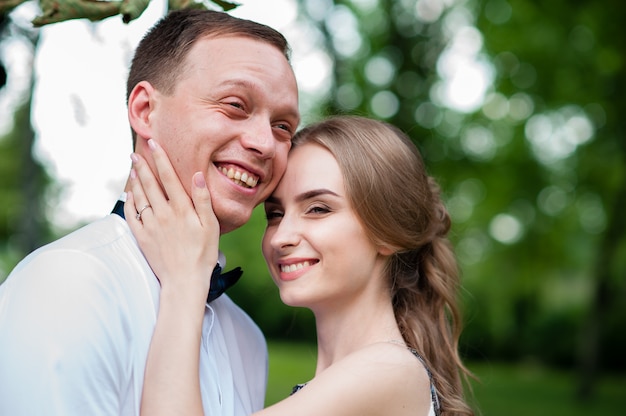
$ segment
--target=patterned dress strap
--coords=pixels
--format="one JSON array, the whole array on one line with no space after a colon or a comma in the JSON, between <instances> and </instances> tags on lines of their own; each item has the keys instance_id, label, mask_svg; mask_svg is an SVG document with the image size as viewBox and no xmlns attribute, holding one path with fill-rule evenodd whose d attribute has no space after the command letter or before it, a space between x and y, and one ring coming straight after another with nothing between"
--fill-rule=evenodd
<instances>
[{"instance_id":1,"label":"patterned dress strap","mask_svg":"<svg viewBox=\"0 0 626 416\"><path fill-rule=\"evenodd\" d=\"M413 348L408 348L413 354L421 362L425 369L427 373L430 380L431 399L433 404L434 410L436 416L441 416L441 408L439 398L436 387L434 384L433 379L432 373L426 363L425 359Z\"/></svg>"},{"instance_id":2,"label":"patterned dress strap","mask_svg":"<svg viewBox=\"0 0 626 416\"><path fill-rule=\"evenodd\" d=\"M302 384L298 384L293 387L291 392L290 395L292 395L294 394L303 388L308 384L306 383L300 383Z\"/></svg>"}]
</instances>

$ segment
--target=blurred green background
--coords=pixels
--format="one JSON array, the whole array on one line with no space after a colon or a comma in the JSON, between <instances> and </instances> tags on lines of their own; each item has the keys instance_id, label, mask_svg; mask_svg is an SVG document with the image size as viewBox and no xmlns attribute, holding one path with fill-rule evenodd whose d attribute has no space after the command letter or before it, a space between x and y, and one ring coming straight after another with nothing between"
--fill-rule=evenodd
<instances>
[{"instance_id":1,"label":"blurred green background","mask_svg":"<svg viewBox=\"0 0 626 416\"><path fill-rule=\"evenodd\" d=\"M625 40L626 3L615 0L536 1L524 0L386 0L324 1L302 0L298 2L298 23L332 65L326 91L316 96L302 96L306 109L304 124L335 113L363 114L386 120L408 132L422 152L431 174L439 180L454 223L452 235L462 271L464 291L461 295L466 321L461 352L481 380L474 385L477 407L486 415L622 414L626 404L626 229L625 138L626 91ZM314 325L311 313L282 305L259 250L265 221L259 208L248 225L224 237L221 244L230 264L244 267L244 280L228 293L251 314L271 341L271 375L268 403L285 396L293 385L311 377L314 366ZM23 254L61 234L45 219L46 196L56 185L32 155L31 101L27 100L14 113L15 126L0 141L0 282ZM21 35L36 44L37 32L19 29L7 14L2 17L3 42Z\"/></svg>"}]
</instances>

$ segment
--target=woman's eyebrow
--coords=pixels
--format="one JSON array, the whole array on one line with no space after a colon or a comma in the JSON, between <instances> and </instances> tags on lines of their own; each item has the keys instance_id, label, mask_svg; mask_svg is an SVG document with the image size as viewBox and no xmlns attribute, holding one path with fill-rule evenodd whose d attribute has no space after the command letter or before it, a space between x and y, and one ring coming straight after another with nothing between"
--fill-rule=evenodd
<instances>
[{"instance_id":1,"label":"woman's eyebrow","mask_svg":"<svg viewBox=\"0 0 626 416\"><path fill-rule=\"evenodd\" d=\"M316 189L305 192L300 194L296 196L296 201L300 202L303 201L314 198L321 195L330 195L338 197L340 197L341 196L331 190L324 188L320 188L322 189Z\"/></svg>"},{"instance_id":2,"label":"woman's eyebrow","mask_svg":"<svg viewBox=\"0 0 626 416\"><path fill-rule=\"evenodd\" d=\"M340 197L340 195L330 190L325 188L317 189L307 191L297 195L295 198L297 202L301 202L310 199L314 198L321 195L331 195L336 197ZM271 195L264 201L267 203L281 205L281 199L273 195Z\"/></svg>"}]
</instances>

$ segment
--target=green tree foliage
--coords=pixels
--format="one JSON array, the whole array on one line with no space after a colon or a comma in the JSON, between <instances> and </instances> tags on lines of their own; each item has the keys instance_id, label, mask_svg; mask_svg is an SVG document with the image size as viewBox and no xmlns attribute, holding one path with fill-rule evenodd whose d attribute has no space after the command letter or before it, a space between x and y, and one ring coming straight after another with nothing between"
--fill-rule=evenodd
<instances>
[{"instance_id":1,"label":"green tree foliage","mask_svg":"<svg viewBox=\"0 0 626 416\"><path fill-rule=\"evenodd\" d=\"M33 159L31 152L33 134L30 124L30 100L18 108L14 117L14 129L0 139L0 195L2 195L2 204L0 204L0 283L4 280L15 264L26 254L50 240L51 234L45 214L45 202L44 197L50 181L42 166Z\"/></svg>"},{"instance_id":2,"label":"green tree foliage","mask_svg":"<svg viewBox=\"0 0 626 416\"><path fill-rule=\"evenodd\" d=\"M488 50L497 57L507 56L528 67L536 74L531 85L516 85L514 76L501 75L496 85L505 95L523 90L533 98L535 113L552 117L572 109L583 110L595 129L594 136L566 157L551 161L534 152L545 180L542 192L551 189L561 193L565 203L556 213L550 210L550 195L546 195L543 220L549 226L536 236L552 242L551 257L542 261L544 272L539 278L551 277L546 284L560 286L561 293L554 291L549 295L550 305L539 305L543 321L534 325L544 336L546 346L557 344L559 351L537 344L536 349L542 348L563 360L572 355L570 346L580 343L580 357L583 373L581 389L584 395L589 393L592 376L597 366L613 369L626 367L623 352L626 340L622 330L626 325L626 310L620 301L626 293L625 239L626 221L622 213L626 198L625 168L626 152L624 121L621 116L626 108L620 97L626 92L626 47L622 40L624 32L621 22L626 15L626 8L618 1L594 2L590 1L537 3L532 1L519 0L510 2L494 1L485 3L479 24L484 33ZM560 297L571 295L571 287L584 287L582 307L583 318L577 321L578 313L572 311L577 305L571 301L569 309L554 307ZM547 128L552 130L547 139L554 140L559 133L553 119ZM575 142L582 126L568 131L566 139ZM511 14L505 22L500 22L498 15ZM519 127L515 134L520 136L524 133Z\"/></svg>"},{"instance_id":3,"label":"green tree foliage","mask_svg":"<svg viewBox=\"0 0 626 416\"><path fill-rule=\"evenodd\" d=\"M0 60L0 91L2 91L2 88L6 85L7 79L7 73L5 65L5 63ZM4 29L8 22L8 18L4 15L0 15L0 35L4 30Z\"/></svg>"},{"instance_id":4,"label":"green tree foliage","mask_svg":"<svg viewBox=\"0 0 626 416\"><path fill-rule=\"evenodd\" d=\"M1 197L0 212L0 284L19 259L51 238L50 228L45 215L45 197L50 180L41 164L34 159L32 152L34 133L30 122L31 106L32 74L21 74L31 80L31 87L13 114L1 114L3 118L12 120L10 131L0 137L0 193ZM10 19L0 15L0 41L11 35L29 45L34 49L38 38L37 33L12 24ZM11 80L4 62L0 62L1 73L5 75L4 81L8 84ZM4 83L0 88L1 93Z\"/></svg>"}]
</instances>

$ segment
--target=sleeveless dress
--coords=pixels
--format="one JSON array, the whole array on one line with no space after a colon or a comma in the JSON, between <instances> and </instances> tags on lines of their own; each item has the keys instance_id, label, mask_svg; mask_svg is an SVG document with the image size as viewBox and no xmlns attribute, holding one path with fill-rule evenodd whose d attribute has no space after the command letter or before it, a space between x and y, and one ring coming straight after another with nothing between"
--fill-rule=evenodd
<instances>
[{"instance_id":1,"label":"sleeveless dress","mask_svg":"<svg viewBox=\"0 0 626 416\"><path fill-rule=\"evenodd\" d=\"M411 353L421 362L425 369L427 373L430 381L431 404L428 416L440 416L441 412L439 397L435 386L433 380L432 374L427 366L425 361L421 355L414 349L408 348ZM298 384L292 388L291 396L306 386L307 383Z\"/></svg>"}]
</instances>

